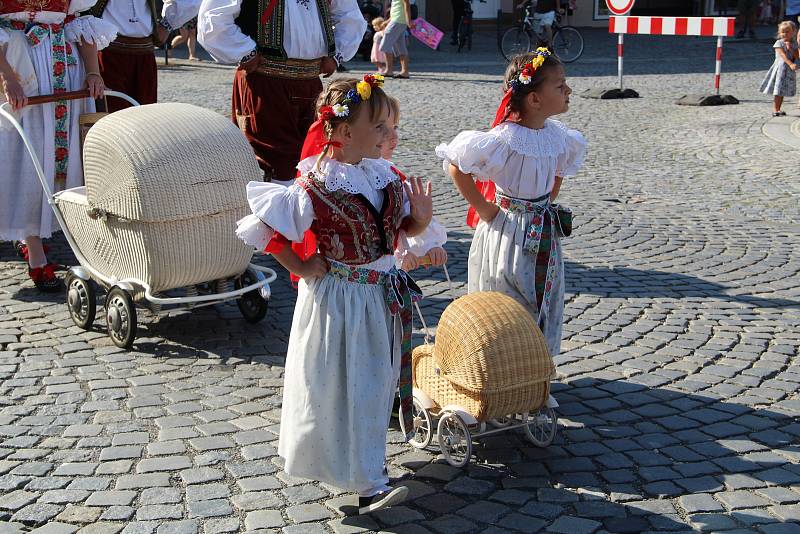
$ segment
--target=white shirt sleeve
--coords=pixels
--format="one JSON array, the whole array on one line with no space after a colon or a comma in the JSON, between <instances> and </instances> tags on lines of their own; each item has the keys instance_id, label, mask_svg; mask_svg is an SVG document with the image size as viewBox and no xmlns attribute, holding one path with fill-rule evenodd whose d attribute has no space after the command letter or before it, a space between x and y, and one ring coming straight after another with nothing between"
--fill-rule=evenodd
<instances>
[{"instance_id":1,"label":"white shirt sleeve","mask_svg":"<svg viewBox=\"0 0 800 534\"><path fill-rule=\"evenodd\" d=\"M567 149L558 159L557 175L564 177L568 177L575 176L584 162L586 154L587 142L581 133L576 130L570 129L566 129L566 145Z\"/></svg>"},{"instance_id":2,"label":"white shirt sleeve","mask_svg":"<svg viewBox=\"0 0 800 534\"><path fill-rule=\"evenodd\" d=\"M178 29L198 15L200 6L202 0L164 0L164 4L162 10L162 17L172 29Z\"/></svg>"},{"instance_id":3,"label":"white shirt sleeve","mask_svg":"<svg viewBox=\"0 0 800 534\"><path fill-rule=\"evenodd\" d=\"M491 179L501 186L500 180L503 174L503 170L508 162L509 152L508 145L492 133L476 131L465 131L460 133L448 144L442 144L436 147L436 155L443 160L443 168L448 174L450 164L454 165L459 168L461 172L473 175L473 179L480 180Z\"/></svg>"},{"instance_id":4,"label":"white shirt sleeve","mask_svg":"<svg viewBox=\"0 0 800 534\"><path fill-rule=\"evenodd\" d=\"M331 16L334 27L334 35L336 48L335 59L340 63L350 60L355 55L364 36L367 25L356 0L332 0L330 7Z\"/></svg>"},{"instance_id":5,"label":"white shirt sleeve","mask_svg":"<svg viewBox=\"0 0 800 534\"><path fill-rule=\"evenodd\" d=\"M268 228L278 232L291 241L298 242L302 241L305 231L309 229L315 217L311 200L305 190L296 184L288 187L274 183L253 181L247 184L247 196L249 205L252 212L263 225L264 231ZM253 219L247 217L240 222L236 233L241 237L246 229L251 236L250 229L253 224ZM241 224L247 220L247 225ZM257 245L246 240L250 244Z\"/></svg>"},{"instance_id":6,"label":"white shirt sleeve","mask_svg":"<svg viewBox=\"0 0 800 534\"><path fill-rule=\"evenodd\" d=\"M108 45L116 39L117 35L117 28L111 23L99 18L90 15L86 15L74 19L64 25L65 39L70 42L79 43L83 40L84 42L96 45L98 51L105 49Z\"/></svg>"},{"instance_id":7,"label":"white shirt sleeve","mask_svg":"<svg viewBox=\"0 0 800 534\"><path fill-rule=\"evenodd\" d=\"M245 56L256 48L256 43L251 38L244 34L235 23L235 19L239 16L241 0L202 0L198 17L198 30L197 35L198 41L212 56L215 60L225 63L237 63Z\"/></svg>"}]
</instances>

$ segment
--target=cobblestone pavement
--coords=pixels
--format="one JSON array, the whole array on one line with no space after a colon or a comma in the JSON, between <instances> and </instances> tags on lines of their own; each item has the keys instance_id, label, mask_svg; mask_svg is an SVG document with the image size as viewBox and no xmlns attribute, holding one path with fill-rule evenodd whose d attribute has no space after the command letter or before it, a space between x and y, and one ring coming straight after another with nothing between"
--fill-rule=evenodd
<instances>
[{"instance_id":1,"label":"cobblestone pavement","mask_svg":"<svg viewBox=\"0 0 800 534\"><path fill-rule=\"evenodd\" d=\"M338 510L355 499L331 487L286 476L276 452L283 365L294 297L284 275L275 285L268 320L257 327L244 323L233 304L140 321L140 337L130 353L111 346L99 321L89 333L72 326L61 296L45 298L35 292L7 242L0 244L0 505L0 532L26 531L47 524L40 532L145 533L280 531L291 533L380 531L405 533L516 532L594 533L690 531L778 534L800 533L800 280L797 154L760 133L769 116L769 100L756 90L771 59L770 40L727 44L722 89L742 99L740 105L715 108L677 107L675 97L709 89L713 65L713 40L689 38L629 38L626 82L642 94L639 100L601 101L574 97L565 121L587 135L591 149L584 171L564 185L563 198L577 213L575 235L565 242L568 284L564 342L553 392L560 405L560 432L553 445L539 450L511 431L475 444L475 457L464 470L443 464L435 447L416 452L390 433L390 473L411 486L410 502L367 518L344 518ZM443 174L431 148L463 129L487 126L497 102L502 67L490 36L478 36L471 54L431 53L415 48L414 79L386 84L403 102L400 168L434 179L438 216L449 226L451 292L439 271L418 273L428 297L423 310L431 325L453 297L463 294L470 233L463 223L465 207ZM227 112L232 71L206 63L194 67L178 62L161 70L161 99L187 101ZM614 85L614 38L591 31L585 58L568 68L576 94L587 88ZM62 239L53 240L57 260L74 262ZM354 62L355 73L367 66Z\"/></svg>"}]
</instances>

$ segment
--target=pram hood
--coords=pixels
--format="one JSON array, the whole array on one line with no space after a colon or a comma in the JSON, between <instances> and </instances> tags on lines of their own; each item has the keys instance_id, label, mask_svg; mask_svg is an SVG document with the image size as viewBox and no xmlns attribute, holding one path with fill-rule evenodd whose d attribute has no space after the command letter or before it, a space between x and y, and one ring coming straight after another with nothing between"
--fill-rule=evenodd
<instances>
[{"instance_id":1,"label":"pram hood","mask_svg":"<svg viewBox=\"0 0 800 534\"><path fill-rule=\"evenodd\" d=\"M251 147L240 130L228 119L214 112L194 105L178 103L163 103L130 108L105 116L93 126L86 136L83 160L87 199L91 209L96 215L107 215L144 222L167 222L217 214L247 207L245 186L248 181L262 179L262 174Z\"/></svg>"}]
</instances>

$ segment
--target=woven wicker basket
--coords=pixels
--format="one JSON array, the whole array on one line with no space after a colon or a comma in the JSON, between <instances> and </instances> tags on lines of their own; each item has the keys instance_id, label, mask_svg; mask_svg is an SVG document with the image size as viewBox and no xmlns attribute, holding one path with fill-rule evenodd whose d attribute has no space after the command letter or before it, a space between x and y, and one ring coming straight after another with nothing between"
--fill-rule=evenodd
<instances>
[{"instance_id":1,"label":"woven wicker basket","mask_svg":"<svg viewBox=\"0 0 800 534\"><path fill-rule=\"evenodd\" d=\"M238 128L222 116L202 108L186 104L155 104L122 110L99 120L87 134L84 150L84 170L86 187L73 189L57 195L56 201L82 253L91 265L105 275L122 279L132 277L144 281L156 292L239 275L244 271L253 251L235 236L235 222L249 212L245 186L248 181L261 179L262 175L250 146Z\"/></svg>"},{"instance_id":2,"label":"woven wicker basket","mask_svg":"<svg viewBox=\"0 0 800 534\"><path fill-rule=\"evenodd\" d=\"M526 309L510 297L496 292L477 292L457 299L446 308L438 324L435 345L423 345L416 348L413 355L414 386L425 392L439 407L454 404L462 407L480 421L515 413L534 411L545 404L549 394L549 382L555 375L555 369L541 332Z\"/></svg>"}]
</instances>

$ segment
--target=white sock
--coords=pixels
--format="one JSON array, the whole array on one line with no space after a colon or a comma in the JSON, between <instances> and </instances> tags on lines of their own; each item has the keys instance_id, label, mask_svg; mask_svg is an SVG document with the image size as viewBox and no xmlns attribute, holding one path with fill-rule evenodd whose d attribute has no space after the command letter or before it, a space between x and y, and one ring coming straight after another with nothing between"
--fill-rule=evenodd
<instances>
[{"instance_id":1,"label":"white sock","mask_svg":"<svg viewBox=\"0 0 800 534\"><path fill-rule=\"evenodd\" d=\"M374 487L364 491L359 492L359 497L372 497L378 494L378 493L391 491L391 487L385 484L381 484L381 485Z\"/></svg>"}]
</instances>

